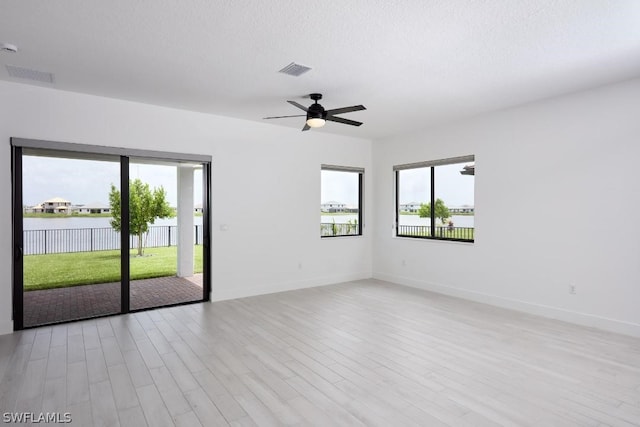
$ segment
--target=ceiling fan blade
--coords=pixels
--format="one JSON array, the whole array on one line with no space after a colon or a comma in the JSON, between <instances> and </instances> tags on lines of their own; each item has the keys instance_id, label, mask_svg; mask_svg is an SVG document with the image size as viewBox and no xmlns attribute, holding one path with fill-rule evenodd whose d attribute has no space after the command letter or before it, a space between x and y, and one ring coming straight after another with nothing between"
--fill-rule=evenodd
<instances>
[{"instance_id":1,"label":"ceiling fan blade","mask_svg":"<svg viewBox=\"0 0 640 427\"><path fill-rule=\"evenodd\" d=\"M326 111L328 115L332 115L345 113L357 111L366 110L366 108L362 105L355 105L357 106L346 107L329 110Z\"/></svg>"},{"instance_id":2,"label":"ceiling fan blade","mask_svg":"<svg viewBox=\"0 0 640 427\"><path fill-rule=\"evenodd\" d=\"M308 111L308 109L302 105L294 101L286 101L289 103L306 112Z\"/></svg>"},{"instance_id":3,"label":"ceiling fan blade","mask_svg":"<svg viewBox=\"0 0 640 427\"><path fill-rule=\"evenodd\" d=\"M286 116L275 116L265 117L262 119L278 119L282 118L297 117L305 117L305 115L288 115Z\"/></svg>"},{"instance_id":4,"label":"ceiling fan blade","mask_svg":"<svg viewBox=\"0 0 640 427\"><path fill-rule=\"evenodd\" d=\"M302 131L308 131L310 128L311 130L310 126L305 123L305 125L302 129Z\"/></svg>"},{"instance_id":5,"label":"ceiling fan blade","mask_svg":"<svg viewBox=\"0 0 640 427\"><path fill-rule=\"evenodd\" d=\"M355 121L353 120L345 119L341 117L327 116L326 119L327 121L331 121L354 126L359 126L363 124L362 122Z\"/></svg>"}]
</instances>

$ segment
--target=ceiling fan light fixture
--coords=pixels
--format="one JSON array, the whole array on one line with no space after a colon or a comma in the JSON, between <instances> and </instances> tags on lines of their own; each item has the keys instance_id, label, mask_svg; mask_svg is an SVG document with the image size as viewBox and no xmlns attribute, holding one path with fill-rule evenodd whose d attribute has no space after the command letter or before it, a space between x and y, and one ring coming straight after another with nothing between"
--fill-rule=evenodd
<instances>
[{"instance_id":1,"label":"ceiling fan light fixture","mask_svg":"<svg viewBox=\"0 0 640 427\"><path fill-rule=\"evenodd\" d=\"M321 118L313 118L313 117L307 119L306 123L309 127L314 128L318 128L323 126L326 124L326 120Z\"/></svg>"}]
</instances>

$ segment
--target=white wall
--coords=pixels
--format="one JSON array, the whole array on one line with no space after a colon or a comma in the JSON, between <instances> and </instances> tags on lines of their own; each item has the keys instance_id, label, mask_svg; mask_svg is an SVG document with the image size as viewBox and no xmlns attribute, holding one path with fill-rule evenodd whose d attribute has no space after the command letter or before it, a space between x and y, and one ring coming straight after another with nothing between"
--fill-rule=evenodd
<instances>
[{"instance_id":1,"label":"white wall","mask_svg":"<svg viewBox=\"0 0 640 427\"><path fill-rule=\"evenodd\" d=\"M383 279L561 319L640 336L640 191L638 167L640 156L640 80L633 81L494 113L459 123L374 142L373 151L369 141L282 127L0 81L0 174L0 196L5 202L0 211L0 333L11 332L11 182L9 140L10 136L213 155L213 299L223 299L371 277ZM476 154L476 242L472 244L393 238L393 165L469 154ZM320 167L322 163L365 167L365 237L320 240L319 235ZM569 295L568 284L577 285L577 295Z\"/></svg>"},{"instance_id":2,"label":"white wall","mask_svg":"<svg viewBox=\"0 0 640 427\"><path fill-rule=\"evenodd\" d=\"M371 250L370 229L365 228L365 236L359 237L321 240L319 236L320 164L330 164L365 167L365 189L371 189L371 141L338 136L322 132L307 132L265 124L37 87L0 82L0 199L5 201L0 207L0 232L4 237L0 243L0 334L12 331L11 306L11 182L9 137L15 137L210 155L213 159L212 193L213 241L213 299L218 300L371 277ZM371 198L368 192L365 196L365 210L368 220L372 219ZM221 231L222 224L228 225L228 231Z\"/></svg>"},{"instance_id":3,"label":"white wall","mask_svg":"<svg viewBox=\"0 0 640 427\"><path fill-rule=\"evenodd\" d=\"M376 213L373 264L373 277L611 330L640 336L640 79L629 82L498 112L447 126L374 142L374 208ZM476 154L475 199L475 244L418 240L393 237L394 206L393 165L470 154ZM569 295L569 284L576 284L577 294Z\"/></svg>"}]
</instances>

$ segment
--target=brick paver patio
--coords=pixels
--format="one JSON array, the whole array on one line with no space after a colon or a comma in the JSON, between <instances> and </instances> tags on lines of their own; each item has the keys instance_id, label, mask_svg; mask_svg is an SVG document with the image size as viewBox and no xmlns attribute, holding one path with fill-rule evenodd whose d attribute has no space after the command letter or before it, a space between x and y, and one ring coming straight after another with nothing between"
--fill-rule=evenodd
<instances>
[{"instance_id":1,"label":"brick paver patio","mask_svg":"<svg viewBox=\"0 0 640 427\"><path fill-rule=\"evenodd\" d=\"M120 283L116 282L45 290L30 291L24 293L24 326L28 327L50 323L120 313ZM201 273L192 277L184 278L174 276L132 281L130 285L130 304L131 310L147 308L185 302L203 300L202 277Z\"/></svg>"}]
</instances>

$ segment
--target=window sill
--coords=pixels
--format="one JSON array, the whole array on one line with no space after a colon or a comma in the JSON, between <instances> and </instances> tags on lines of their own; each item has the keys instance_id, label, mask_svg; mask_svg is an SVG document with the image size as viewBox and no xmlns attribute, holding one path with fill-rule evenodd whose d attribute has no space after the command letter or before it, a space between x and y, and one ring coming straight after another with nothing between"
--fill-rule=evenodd
<instances>
[{"instance_id":1,"label":"window sill","mask_svg":"<svg viewBox=\"0 0 640 427\"><path fill-rule=\"evenodd\" d=\"M475 240L471 241L467 240L441 239L437 238L411 237L412 236L401 236L393 235L392 238L402 240L417 241L440 242L465 245L466 246L474 246Z\"/></svg>"}]
</instances>

